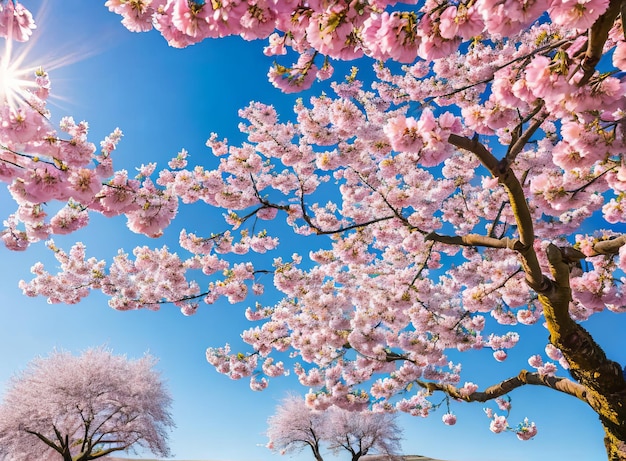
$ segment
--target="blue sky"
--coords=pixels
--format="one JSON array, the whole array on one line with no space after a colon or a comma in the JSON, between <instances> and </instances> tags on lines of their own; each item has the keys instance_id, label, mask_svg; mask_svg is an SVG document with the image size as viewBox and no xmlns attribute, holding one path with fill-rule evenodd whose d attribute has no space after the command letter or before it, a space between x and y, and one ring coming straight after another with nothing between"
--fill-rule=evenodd
<instances>
[{"instance_id":1,"label":"blue sky","mask_svg":"<svg viewBox=\"0 0 626 461\"><path fill-rule=\"evenodd\" d=\"M246 42L237 38L209 41L181 50L170 48L158 33L132 34L99 2L80 0L48 1L40 15L41 1L24 0L24 4L35 13L38 25L27 63L38 65L72 56L65 65L48 69L52 80L52 99L50 105L55 121L65 114L89 121L92 141L96 143L119 125L125 136L114 154L116 167L131 170L145 162L158 161L162 166L183 147L191 153L191 161L209 165L216 160L203 144L213 130L233 141L241 138L237 130L237 110L253 99L275 104L287 119L296 96L283 96L267 82L266 75L271 59L262 55L263 42ZM76 352L104 343L118 353L136 357L147 351L160 359L159 367L174 397L173 415L178 427L171 435L171 448L177 459L209 459L227 461L269 461L281 458L264 448L266 420L288 390L305 392L292 377L272 380L269 389L260 394L250 391L247 381L235 382L215 372L204 360L205 347L240 343L239 334L248 324L242 315L246 305L202 305L197 315L185 318L177 309L165 307L160 311L117 312L109 308L104 297L93 295L77 306L49 305L45 300L24 298L17 287L19 279L29 279L29 267L38 260L44 260L52 271L54 261L42 245L36 245L23 255L2 250L0 306L0 352L0 387L32 358L60 347ZM520 442L511 434L492 435L480 404L452 406L460 421L453 428L442 425L441 410L426 420L402 416L404 452L460 461L605 459L601 428L594 413L581 402L546 389L526 388L513 392L512 424L527 416L538 424L539 434L533 441ZM128 231L122 219L109 220L94 215L88 229L55 241L67 250L76 239L86 243L89 255L109 259L121 246L129 251L137 244L159 247L167 243L174 247L180 227L200 233L222 230L210 226L221 222L206 208L183 209L178 219L162 240L150 241ZM541 328L530 329L503 364L494 363L488 350L465 359L463 379L484 387L517 373L526 363L527 357L545 343L548 333ZM600 315L586 325L613 359L626 364L626 353L621 342L626 318L614 315ZM3 218L13 210L13 204L4 190L0 206ZM310 452L291 457L296 461L311 459Z\"/></svg>"}]
</instances>

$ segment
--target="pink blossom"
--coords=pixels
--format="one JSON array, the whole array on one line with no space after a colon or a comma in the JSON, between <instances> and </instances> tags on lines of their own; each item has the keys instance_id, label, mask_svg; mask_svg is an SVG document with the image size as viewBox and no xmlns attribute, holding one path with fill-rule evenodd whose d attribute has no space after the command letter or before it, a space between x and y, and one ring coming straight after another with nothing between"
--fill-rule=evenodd
<instances>
[{"instance_id":1,"label":"pink blossom","mask_svg":"<svg viewBox=\"0 0 626 461\"><path fill-rule=\"evenodd\" d=\"M88 205L96 199L96 194L101 190L101 183L94 170L85 168L81 168L73 170L68 179L69 184L68 193L74 200L84 205Z\"/></svg>"},{"instance_id":2,"label":"pink blossom","mask_svg":"<svg viewBox=\"0 0 626 461\"><path fill-rule=\"evenodd\" d=\"M270 207L266 207L259 210L256 215L259 219L266 220L271 220L275 218L278 212L279 211L275 208Z\"/></svg>"},{"instance_id":3,"label":"pink blossom","mask_svg":"<svg viewBox=\"0 0 626 461\"><path fill-rule=\"evenodd\" d=\"M3 2L0 6L0 37L3 37L20 42L24 42L28 40L36 26L31 13L20 2Z\"/></svg>"},{"instance_id":4,"label":"pink blossom","mask_svg":"<svg viewBox=\"0 0 626 461\"><path fill-rule=\"evenodd\" d=\"M254 391L261 391L265 389L266 389L269 383L267 379L266 378L256 379L256 377L252 376L250 380L250 388Z\"/></svg>"},{"instance_id":5,"label":"pink blossom","mask_svg":"<svg viewBox=\"0 0 626 461\"><path fill-rule=\"evenodd\" d=\"M613 65L621 70L626 70L626 41L622 40L616 43L617 44L613 53L612 60Z\"/></svg>"},{"instance_id":6,"label":"pink blossom","mask_svg":"<svg viewBox=\"0 0 626 461\"><path fill-rule=\"evenodd\" d=\"M262 0L251 2L241 16L239 23L240 28L241 26L240 36L246 40L251 40L268 37L275 30L276 12L271 3ZM232 12L225 13L226 20Z\"/></svg>"},{"instance_id":7,"label":"pink blossom","mask_svg":"<svg viewBox=\"0 0 626 461\"><path fill-rule=\"evenodd\" d=\"M478 388L479 387L475 384L470 382L466 382L463 387L459 389L459 393L464 396L468 396L474 393Z\"/></svg>"},{"instance_id":8,"label":"pink blossom","mask_svg":"<svg viewBox=\"0 0 626 461\"><path fill-rule=\"evenodd\" d=\"M401 115L389 119L383 129L388 138L392 148L399 152L403 151L415 153L419 152L423 145L423 141L418 126L418 121L412 117L407 118Z\"/></svg>"},{"instance_id":9,"label":"pink blossom","mask_svg":"<svg viewBox=\"0 0 626 461\"><path fill-rule=\"evenodd\" d=\"M326 11L312 14L306 29L307 34L307 38L312 47L325 55L338 59L347 60L354 59L363 55L363 51L357 38L357 31L355 30L361 20L361 16L352 13L350 9L344 9L337 3Z\"/></svg>"},{"instance_id":10,"label":"pink blossom","mask_svg":"<svg viewBox=\"0 0 626 461\"><path fill-rule=\"evenodd\" d=\"M291 93L301 91L310 88L314 81L318 70L316 65L311 62L311 58L304 55L301 58L291 69L283 66L277 65L272 66L268 73L268 77L271 83L277 88L286 93Z\"/></svg>"},{"instance_id":11,"label":"pink blossom","mask_svg":"<svg viewBox=\"0 0 626 461\"><path fill-rule=\"evenodd\" d=\"M497 414L494 414L492 420L490 424L490 430L495 433L500 433L508 429L508 423L506 417L502 416L498 416Z\"/></svg>"},{"instance_id":12,"label":"pink blossom","mask_svg":"<svg viewBox=\"0 0 626 461\"><path fill-rule=\"evenodd\" d=\"M451 426L456 424L457 419L456 415L449 413L447 413L442 416L442 422L443 420L444 424L449 425Z\"/></svg>"},{"instance_id":13,"label":"pink blossom","mask_svg":"<svg viewBox=\"0 0 626 461\"><path fill-rule=\"evenodd\" d=\"M537 434L537 429L534 422L529 422L526 417L523 422L518 427L515 432L519 440L523 440L524 441L529 440Z\"/></svg>"},{"instance_id":14,"label":"pink blossom","mask_svg":"<svg viewBox=\"0 0 626 461\"><path fill-rule=\"evenodd\" d=\"M44 127L45 119L37 111L33 110L29 107L10 107L7 103L0 110L1 121L0 124L0 134L5 138L12 139L13 142L24 143L30 142L41 132ZM0 94L0 99L7 96L3 94Z\"/></svg>"},{"instance_id":15,"label":"pink blossom","mask_svg":"<svg viewBox=\"0 0 626 461\"><path fill-rule=\"evenodd\" d=\"M499 362L503 362L507 358L507 354L506 351L500 350L498 350L493 353L494 358Z\"/></svg>"},{"instance_id":16,"label":"pink blossom","mask_svg":"<svg viewBox=\"0 0 626 461\"><path fill-rule=\"evenodd\" d=\"M68 234L87 225L89 221L88 214L86 210L81 209L77 206L66 206L59 211L50 221L51 229L52 233L57 234Z\"/></svg>"},{"instance_id":17,"label":"pink blossom","mask_svg":"<svg viewBox=\"0 0 626 461\"><path fill-rule=\"evenodd\" d=\"M532 355L528 360L529 365L535 368L537 368L543 366L543 361L540 355Z\"/></svg>"},{"instance_id":18,"label":"pink blossom","mask_svg":"<svg viewBox=\"0 0 626 461\"><path fill-rule=\"evenodd\" d=\"M466 7L465 4L459 4L459 6L450 6L440 15L440 29L442 38L451 39L458 35L466 40L478 35L482 32L484 25L483 21L475 6Z\"/></svg>"},{"instance_id":19,"label":"pink blossom","mask_svg":"<svg viewBox=\"0 0 626 461\"><path fill-rule=\"evenodd\" d=\"M168 164L169 167L173 169L182 169L186 167L187 165L187 161L188 153L186 149L181 149L181 150L177 155L176 157L171 160Z\"/></svg>"},{"instance_id":20,"label":"pink blossom","mask_svg":"<svg viewBox=\"0 0 626 461\"><path fill-rule=\"evenodd\" d=\"M548 11L553 21L558 24L572 28L581 29L587 29L592 26L598 17L605 12L609 4L609 0L553 0L550 8Z\"/></svg>"},{"instance_id":21,"label":"pink blossom","mask_svg":"<svg viewBox=\"0 0 626 461\"><path fill-rule=\"evenodd\" d=\"M503 398L498 398L497 397L496 402L499 408L504 411L510 411L511 407L511 402L510 398L505 399Z\"/></svg>"},{"instance_id":22,"label":"pink blossom","mask_svg":"<svg viewBox=\"0 0 626 461\"><path fill-rule=\"evenodd\" d=\"M264 54L268 56L283 55L287 54L287 50L285 48L285 43L287 39L285 36L282 36L277 33L272 33L268 38L269 45L264 48Z\"/></svg>"},{"instance_id":23,"label":"pink blossom","mask_svg":"<svg viewBox=\"0 0 626 461\"><path fill-rule=\"evenodd\" d=\"M171 3L173 5L172 14L172 24L181 32L192 39L197 41L212 35L209 21L210 7L202 3L182 1L175 1Z\"/></svg>"},{"instance_id":24,"label":"pink blossom","mask_svg":"<svg viewBox=\"0 0 626 461\"><path fill-rule=\"evenodd\" d=\"M410 63L414 61L417 56L420 39L417 33L416 27L417 19L413 13L403 13L395 12L391 14L386 11L380 14L374 14L365 20L363 27L363 39L372 56L378 59L385 60L389 58L405 63Z\"/></svg>"},{"instance_id":25,"label":"pink blossom","mask_svg":"<svg viewBox=\"0 0 626 461\"><path fill-rule=\"evenodd\" d=\"M331 78L334 72L334 69L330 62L326 61L323 66L319 69L318 70L316 76L318 80L322 81Z\"/></svg>"},{"instance_id":26,"label":"pink blossom","mask_svg":"<svg viewBox=\"0 0 626 461\"><path fill-rule=\"evenodd\" d=\"M557 370L556 365L550 362L546 362L543 366L538 367L538 373L542 375L553 376L554 376Z\"/></svg>"},{"instance_id":27,"label":"pink blossom","mask_svg":"<svg viewBox=\"0 0 626 461\"><path fill-rule=\"evenodd\" d=\"M153 16L156 14L157 10L165 5L166 0L145 0L138 2L127 2L120 0L109 0L104 4L112 11L123 16L122 23L129 30L135 32L145 32L151 30L153 26Z\"/></svg>"}]
</instances>

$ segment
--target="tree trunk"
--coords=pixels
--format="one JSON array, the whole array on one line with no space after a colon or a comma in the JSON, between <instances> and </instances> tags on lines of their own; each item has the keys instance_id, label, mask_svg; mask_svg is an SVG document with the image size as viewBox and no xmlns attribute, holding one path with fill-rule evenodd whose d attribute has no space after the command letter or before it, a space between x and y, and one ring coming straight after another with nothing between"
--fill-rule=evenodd
<instances>
[{"instance_id":1,"label":"tree trunk","mask_svg":"<svg viewBox=\"0 0 626 461\"><path fill-rule=\"evenodd\" d=\"M568 311L572 297L570 285L570 263L585 258L584 254L573 248L560 248L550 243L546 249L552 279L544 275L535 250L533 220L522 185L510 167L515 158L506 156L501 162L476 138L472 139L452 134L449 139L450 144L473 153L506 190L518 229L519 239L512 241L494 239L490 237L455 239L443 242L461 245L477 245L496 248L510 248L517 251L526 277L526 282L537 294L542 305L551 344L560 350L570 366L570 375L583 387L577 392L569 393L588 403L598 415L605 431L605 444L609 461L626 461L626 384L621 365L607 358L602 348L585 329L573 320ZM598 255L614 257L626 242L623 236L612 240L595 243L593 249ZM624 4L626 0L612 0L612 9ZM428 238L443 241L435 233Z\"/></svg>"},{"instance_id":2,"label":"tree trunk","mask_svg":"<svg viewBox=\"0 0 626 461\"><path fill-rule=\"evenodd\" d=\"M609 461L626 461L626 384L621 365L607 358L603 350L586 330L569 316L569 304L572 298L569 283L569 266L564 260L562 252L553 244L546 249L554 281L550 281L550 288L539 293L539 299L544 308L544 314L550 335L550 342L561 351L569 363L571 376L586 388L584 398L598 415L605 431L605 444Z\"/></svg>"},{"instance_id":3,"label":"tree trunk","mask_svg":"<svg viewBox=\"0 0 626 461\"><path fill-rule=\"evenodd\" d=\"M310 445L316 461L324 461L323 458L320 453L319 449L319 445L315 444L317 445Z\"/></svg>"},{"instance_id":4,"label":"tree trunk","mask_svg":"<svg viewBox=\"0 0 626 461\"><path fill-rule=\"evenodd\" d=\"M605 436L604 440L607 453L609 461L622 461L626 460L626 438L623 434L621 435L616 435L610 431L610 429L605 426Z\"/></svg>"}]
</instances>

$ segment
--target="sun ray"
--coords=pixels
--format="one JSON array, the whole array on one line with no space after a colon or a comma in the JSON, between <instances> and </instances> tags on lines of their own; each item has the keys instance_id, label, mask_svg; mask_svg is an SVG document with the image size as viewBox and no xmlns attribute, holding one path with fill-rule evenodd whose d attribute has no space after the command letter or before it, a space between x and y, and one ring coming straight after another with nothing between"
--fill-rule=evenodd
<instances>
[{"instance_id":1,"label":"sun ray","mask_svg":"<svg viewBox=\"0 0 626 461\"><path fill-rule=\"evenodd\" d=\"M13 110L26 106L34 108L32 103L34 95L39 87L36 78L42 71L49 72L72 64L85 59L98 53L97 47L82 45L74 46L74 51L58 56L50 56L51 50L37 46L40 33L48 12L48 0L43 0L37 13L33 16L37 17L37 32L27 42L16 42L10 38L0 40L0 106L6 106ZM57 94L52 98L56 100L66 99ZM55 50L68 48L59 45ZM36 61L36 65L30 64ZM0 4L5 0L0 0Z\"/></svg>"},{"instance_id":2,"label":"sun ray","mask_svg":"<svg viewBox=\"0 0 626 461\"><path fill-rule=\"evenodd\" d=\"M0 58L0 103L8 106L11 110L15 110L25 104L31 105L28 102L31 97L31 93L29 90L37 87L34 77L37 68L33 67L21 67L25 57L25 52L15 57L12 56L13 44L11 40L6 40L4 52Z\"/></svg>"}]
</instances>

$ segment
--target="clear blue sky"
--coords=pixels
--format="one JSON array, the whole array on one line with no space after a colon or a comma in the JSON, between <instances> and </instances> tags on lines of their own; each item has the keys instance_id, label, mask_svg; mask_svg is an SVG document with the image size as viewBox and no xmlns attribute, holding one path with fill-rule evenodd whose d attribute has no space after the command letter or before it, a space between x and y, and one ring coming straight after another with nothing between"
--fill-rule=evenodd
<instances>
[{"instance_id":1,"label":"clear blue sky","mask_svg":"<svg viewBox=\"0 0 626 461\"><path fill-rule=\"evenodd\" d=\"M237 110L253 99L273 103L289 116L288 109L296 96L283 96L265 80L270 59L262 55L263 42L245 42L237 38L206 42L183 50L171 49L157 33L135 34L128 32L100 1L70 0L46 2L43 14L37 14L41 1L22 0L35 13L38 24L28 62L39 65L72 55L65 65L48 69L53 83L51 107L55 121L65 114L90 123L92 142L98 142L118 125L125 135L115 154L116 167L133 171L135 166L157 160L162 166L184 146L192 155L191 161L209 165L216 160L203 143L213 130L232 140L239 139ZM266 420L287 390L305 392L292 377L273 380L263 394L250 391L247 381L234 382L214 371L204 360L205 347L240 343L239 334L248 325L242 314L246 306L202 305L198 315L185 318L177 309L164 307L161 311L117 312L109 308L104 297L93 295L79 306L48 305L44 299L24 299L16 285L21 278L29 279L29 267L38 259L53 264L50 253L40 244L22 255L2 250L0 306L0 352L0 388L33 357L46 354L56 347L78 352L90 346L106 344L117 353L136 357L148 351L160 359L159 367L174 397L173 415L178 427L171 435L171 447L177 459L209 459L227 461L269 461L281 458L264 448ZM459 461L598 460L605 458L601 428L594 413L581 402L546 389L524 388L513 393L512 424L527 416L538 424L539 434L533 441L520 442L511 434L492 435L480 404L453 406L460 420L454 428L442 425L441 410L426 420L402 416L405 452ZM94 215L88 229L55 241L66 249L75 240L85 241L90 255L109 259L120 246L130 251L136 244L175 246L180 227L202 233L222 230L210 226L215 220L206 208L182 209L179 219L161 241L149 241L129 232L121 219L108 220ZM545 344L547 332L540 327L529 331L504 364L496 364L487 350L465 360L463 379L485 386L517 373L537 344ZM625 364L626 350L622 345L625 317L604 314L587 325L612 358ZM0 206L3 219L14 206L4 190ZM312 459L309 452L290 458L298 461Z\"/></svg>"}]
</instances>

